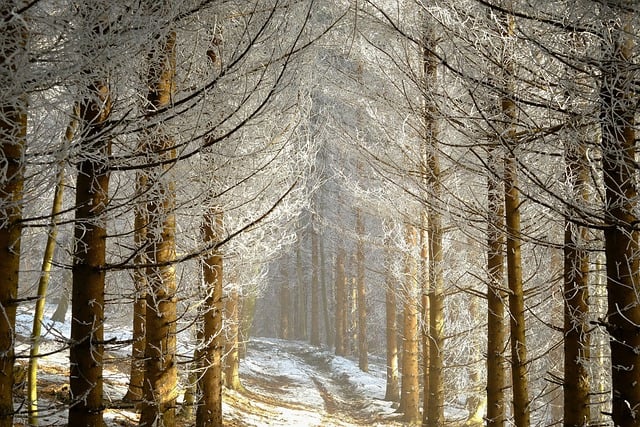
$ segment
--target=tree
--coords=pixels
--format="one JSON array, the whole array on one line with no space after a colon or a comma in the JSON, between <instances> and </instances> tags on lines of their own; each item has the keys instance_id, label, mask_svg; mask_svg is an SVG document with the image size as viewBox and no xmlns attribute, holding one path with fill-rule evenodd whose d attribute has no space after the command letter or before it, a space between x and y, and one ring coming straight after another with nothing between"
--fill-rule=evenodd
<instances>
[{"instance_id":1,"label":"tree","mask_svg":"<svg viewBox=\"0 0 640 427\"><path fill-rule=\"evenodd\" d=\"M635 14L621 4L605 7L603 19L611 18L611 24L604 35L600 93L601 146L605 193L605 218L607 225L604 231L607 274L608 306L606 320L607 330L611 336L612 396L612 418L614 425L623 427L637 425L639 417L637 412L640 407L640 390L636 381L640 367L640 334L637 329L640 324L640 306L637 300L637 287L640 282L639 232L637 228L638 218L635 213L637 196L636 167L635 97L632 87L635 76L633 71Z\"/></svg>"},{"instance_id":2,"label":"tree","mask_svg":"<svg viewBox=\"0 0 640 427\"><path fill-rule=\"evenodd\" d=\"M146 208L148 218L145 247L145 257L149 262L146 272L149 288L146 298L145 363L145 374L143 390L143 400L140 421L140 426L162 425L167 426L175 424L175 402L177 390L176 331L177 301L174 263L176 258L175 247L176 220L175 215L175 185L170 172L177 153L172 138L162 133L162 129L154 128L154 134L149 135L148 156L159 166L153 166L149 172L148 188L152 195ZM157 34L155 39L156 45L150 50L149 59L150 65L148 79L149 92L147 96L149 117L171 104L175 90L175 74L176 64L175 54L176 32L170 31L165 34Z\"/></svg>"},{"instance_id":3,"label":"tree","mask_svg":"<svg viewBox=\"0 0 640 427\"><path fill-rule=\"evenodd\" d=\"M13 403L13 367L15 360L15 325L20 265L21 247L23 189L24 181L24 154L27 130L27 95L22 88L21 74L25 72L28 60L26 47L28 35L24 17L16 10L23 5L21 1L9 1L0 6L0 17L5 35L0 40L0 66L9 74L2 80L7 89L0 99L0 148L5 165L0 180L0 309L2 313L0 320L0 426L12 426L14 410Z\"/></svg>"},{"instance_id":4,"label":"tree","mask_svg":"<svg viewBox=\"0 0 640 427\"><path fill-rule=\"evenodd\" d=\"M219 250L214 249L203 259L204 304L201 315L202 319L201 334L203 347L199 353L198 365L203 369L198 381L200 394L196 414L196 427L205 427L222 426L222 391L223 375L222 357L224 348L223 333L223 262L222 255ZM216 243L222 241L223 219L222 212L212 207L212 212L203 218L203 240L208 247L216 247Z\"/></svg>"}]
</instances>

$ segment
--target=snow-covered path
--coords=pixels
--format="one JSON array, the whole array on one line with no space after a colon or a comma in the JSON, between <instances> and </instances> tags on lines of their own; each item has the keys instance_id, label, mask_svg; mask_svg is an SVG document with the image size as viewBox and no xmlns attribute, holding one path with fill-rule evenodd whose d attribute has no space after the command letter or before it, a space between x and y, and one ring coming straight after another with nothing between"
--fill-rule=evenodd
<instances>
[{"instance_id":1,"label":"snow-covered path","mask_svg":"<svg viewBox=\"0 0 640 427\"><path fill-rule=\"evenodd\" d=\"M401 425L390 403L383 400L385 384L384 375L384 366L374 362L370 363L370 373L362 373L352 361L312 347L305 342L264 339L251 339L246 359L241 362L241 378L246 389L241 393L230 393L225 400L225 418L234 426L397 426Z\"/></svg>"}]
</instances>

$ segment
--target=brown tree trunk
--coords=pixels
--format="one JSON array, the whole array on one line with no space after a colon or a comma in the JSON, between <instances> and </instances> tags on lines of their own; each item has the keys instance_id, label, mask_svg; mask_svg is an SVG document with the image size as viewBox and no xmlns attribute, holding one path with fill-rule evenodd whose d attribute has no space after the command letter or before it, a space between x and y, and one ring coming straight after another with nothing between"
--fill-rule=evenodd
<instances>
[{"instance_id":1,"label":"brown tree trunk","mask_svg":"<svg viewBox=\"0 0 640 427\"><path fill-rule=\"evenodd\" d=\"M588 228L572 223L576 216L574 210L567 206L565 224L564 247L564 377L563 389L564 401L563 423L565 427L580 427L590 422L590 387L588 363L590 358L589 319L589 257L586 248L588 237ZM586 157L586 146L576 141L575 145L566 145L565 152L566 176L574 197L570 204L584 205L589 199L587 186L590 178L590 173Z\"/></svg>"},{"instance_id":2,"label":"brown tree trunk","mask_svg":"<svg viewBox=\"0 0 640 427\"><path fill-rule=\"evenodd\" d=\"M326 259L326 251L324 245L324 239L320 239L319 245L320 255L320 276L321 292L323 315L324 327L327 347L331 348L334 344L334 335L330 317L330 308L329 304L330 300L329 291L327 288Z\"/></svg>"},{"instance_id":3,"label":"brown tree trunk","mask_svg":"<svg viewBox=\"0 0 640 427\"><path fill-rule=\"evenodd\" d=\"M219 250L212 250L203 261L203 278L205 291L204 304L201 315L202 343L203 348L199 355L199 365L202 371L199 378L200 397L197 405L196 416L196 427L222 427L222 354L224 346L222 326L223 310L223 262L222 255ZM223 215L221 211L215 210L206 214L203 220L203 239L206 245L213 245L222 238Z\"/></svg>"},{"instance_id":4,"label":"brown tree trunk","mask_svg":"<svg viewBox=\"0 0 640 427\"><path fill-rule=\"evenodd\" d=\"M637 382L640 375L640 307L638 303L638 288L640 281L640 268L638 220L636 213L638 192L637 187L636 107L637 99L635 92L635 53L633 37L635 30L632 23L634 17L632 12L619 13L621 22L612 18L611 40L605 40L601 90L601 121L603 172L606 199L605 214L609 226L604 230L607 274L608 303L606 323L610 336L612 376L612 416L614 425L622 427L637 426L640 422L640 387Z\"/></svg>"},{"instance_id":5,"label":"brown tree trunk","mask_svg":"<svg viewBox=\"0 0 640 427\"><path fill-rule=\"evenodd\" d=\"M420 292L421 314L420 330L422 349L422 373L423 403L422 412L423 416L422 421L423 425L427 425L429 412L429 401L428 394L430 387L430 376L429 372L430 360L430 348L431 346L429 332L429 292L430 283L429 272L429 254L427 228L428 228L428 217L426 211L422 210L420 217L421 221L420 234Z\"/></svg>"},{"instance_id":6,"label":"brown tree trunk","mask_svg":"<svg viewBox=\"0 0 640 427\"><path fill-rule=\"evenodd\" d=\"M496 148L491 148L488 152L489 175L487 179L487 249L487 270L488 274L487 299L487 408L486 421L488 427L503 427L507 419L507 405L505 395L507 371L507 361L504 354L507 333L505 326L505 302L507 295L504 286L504 257L505 243L504 220L504 190L501 182L495 174L502 159L497 157Z\"/></svg>"},{"instance_id":7,"label":"brown tree trunk","mask_svg":"<svg viewBox=\"0 0 640 427\"><path fill-rule=\"evenodd\" d=\"M310 344L316 346L321 346L320 333L320 325L319 316L320 312L319 303L320 300L319 295L319 271L318 236L312 225L311 226L309 231L311 235L311 249L312 251L311 258L312 269L311 273L312 277L311 282L311 313L310 336ZM313 225L313 215L312 217L312 223Z\"/></svg>"},{"instance_id":8,"label":"brown tree trunk","mask_svg":"<svg viewBox=\"0 0 640 427\"><path fill-rule=\"evenodd\" d=\"M422 154L421 163L423 182L426 195L428 256L429 260L428 266L429 290L428 295L429 311L429 357L428 376L427 405L426 425L444 425L444 378L443 374L444 362L444 287L443 264L443 236L441 216L437 207L441 199L440 169L437 139L438 135L437 106L432 96L425 96L424 117L424 137L422 143ZM425 94L432 92L437 80L437 66L439 61L434 54L437 47L435 37L430 28L426 28L423 37L423 73Z\"/></svg>"},{"instance_id":9,"label":"brown tree trunk","mask_svg":"<svg viewBox=\"0 0 640 427\"><path fill-rule=\"evenodd\" d=\"M133 306L132 329L132 356L128 389L122 400L136 402L141 400L143 393L146 314L146 295L148 288L148 284L144 268L140 267L133 270L133 278L135 290L135 298ZM143 202L137 202L134 207L134 244L136 252L134 263L139 266L146 264L145 253L145 247L148 217L146 213L146 207ZM145 171L139 171L136 184L137 188L136 194L140 197L146 192L148 181ZM142 150L146 149L142 143Z\"/></svg>"},{"instance_id":10,"label":"brown tree trunk","mask_svg":"<svg viewBox=\"0 0 640 427\"><path fill-rule=\"evenodd\" d=\"M153 167L149 172L149 187L155 196L147 204L148 223L145 255L150 265L146 270L149 289L146 299L145 362L145 375L143 387L143 401L140 419L140 426L171 426L175 424L175 404L177 393L176 335L177 303L175 269L172 264L175 260L175 235L176 231L175 204L175 184L170 175L171 162L176 155L172 140L155 128L149 140L149 157L152 161L165 162L161 165ZM163 39L157 38L158 46L150 52L149 90L148 99L150 116L154 112L170 105L174 91L175 65L175 48L176 34L172 31Z\"/></svg>"},{"instance_id":11,"label":"brown tree trunk","mask_svg":"<svg viewBox=\"0 0 640 427\"><path fill-rule=\"evenodd\" d=\"M418 330L419 317L418 304L418 287L417 283L418 277L417 262L411 250L417 246L416 230L412 225L406 225L406 240L409 251L406 255L405 262L405 272L403 294L403 309L404 313L403 326L402 367L402 373L400 411L404 413L403 420L410 425L417 425L421 422L419 402L420 389L419 384L419 359Z\"/></svg>"},{"instance_id":12,"label":"brown tree trunk","mask_svg":"<svg viewBox=\"0 0 640 427\"><path fill-rule=\"evenodd\" d=\"M356 263L356 277L357 299L358 351L358 361L360 370L364 372L368 372L368 352L367 329L366 285L365 280L365 262L364 239L364 234L365 230L364 221L361 210L357 207L356 212L356 234L357 238L355 259Z\"/></svg>"},{"instance_id":13,"label":"brown tree trunk","mask_svg":"<svg viewBox=\"0 0 640 427\"><path fill-rule=\"evenodd\" d=\"M294 311L295 315L295 338L299 340L305 340L307 337L307 288L306 283L304 280L302 260L302 250L301 235L299 235L296 251L296 276L295 299Z\"/></svg>"},{"instance_id":14,"label":"brown tree trunk","mask_svg":"<svg viewBox=\"0 0 640 427\"><path fill-rule=\"evenodd\" d=\"M0 286L0 308L3 314L0 318L0 427L9 427L13 425L14 408L13 403L13 367L15 360L14 346L15 342L16 301L19 281L22 207L24 176L24 156L27 128L27 94L17 93L15 97L5 96L1 99L6 100L0 105L0 147L4 160L4 177L0 183L0 214L4 220L0 222ZM10 72L11 78L21 71L21 67L27 65L26 53L27 33L23 18L18 15L11 16L20 3L16 1L8 1L0 7L0 18L4 24L3 33L3 42L0 46L0 62L5 70Z\"/></svg>"},{"instance_id":15,"label":"brown tree trunk","mask_svg":"<svg viewBox=\"0 0 640 427\"><path fill-rule=\"evenodd\" d=\"M389 247L391 243L388 238L385 247L385 276L386 281L385 294L386 339L386 381L385 400L396 402L400 400L399 378L397 330L396 317L396 288L394 279L391 271L391 251Z\"/></svg>"},{"instance_id":16,"label":"brown tree trunk","mask_svg":"<svg viewBox=\"0 0 640 427\"><path fill-rule=\"evenodd\" d=\"M347 287L345 271L345 253L343 247L338 247L336 257L336 290L335 295L336 309L335 313L336 317L335 323L336 327L335 344L335 354L339 356L347 356Z\"/></svg>"},{"instance_id":17,"label":"brown tree trunk","mask_svg":"<svg viewBox=\"0 0 640 427\"><path fill-rule=\"evenodd\" d=\"M227 326L225 330L227 336L225 344L225 384L228 389L235 390L239 390L243 388L239 377L239 341L240 311L240 293L238 288L239 284L234 284L233 288L230 290L225 303L225 317Z\"/></svg>"},{"instance_id":18,"label":"brown tree trunk","mask_svg":"<svg viewBox=\"0 0 640 427\"><path fill-rule=\"evenodd\" d=\"M279 337L286 340L291 339L291 300L289 278L289 263L288 265L289 258L286 254L281 264L281 277L279 301L280 307L280 320Z\"/></svg>"},{"instance_id":19,"label":"brown tree trunk","mask_svg":"<svg viewBox=\"0 0 640 427\"><path fill-rule=\"evenodd\" d=\"M89 96L80 105L80 118L83 129L81 142L83 158L79 161L76 184L75 241L72 287L72 308L70 360L70 391L73 402L69 410L68 425L102 426L103 404L102 400L103 384L102 372L103 346L104 301L106 240L107 233L105 213L108 203L109 170L108 166L111 144L110 139L101 134L105 122L109 117L111 105L108 86L103 82L98 81L89 88Z\"/></svg>"}]
</instances>

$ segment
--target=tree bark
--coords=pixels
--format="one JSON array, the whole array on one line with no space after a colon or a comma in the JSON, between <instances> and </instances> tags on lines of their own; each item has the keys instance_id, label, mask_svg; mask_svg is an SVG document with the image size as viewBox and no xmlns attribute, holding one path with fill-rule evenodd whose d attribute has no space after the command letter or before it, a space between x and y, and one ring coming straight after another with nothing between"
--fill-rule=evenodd
<instances>
[{"instance_id":1,"label":"tree bark","mask_svg":"<svg viewBox=\"0 0 640 427\"><path fill-rule=\"evenodd\" d=\"M0 180L0 214L4 220L0 222L0 296L0 309L2 313L0 317L0 427L9 427L13 425L14 408L13 403L13 367L15 360L15 334L16 302L19 280L21 247L23 190L24 182L24 156L27 128L27 96L19 90L15 97L3 96L4 101L0 106L0 148L4 161L5 169ZM10 72L9 84L15 79L27 63L26 47L27 41L27 30L24 25L23 18L18 15L12 16L14 10L21 4L17 1L9 1L0 7L0 18L4 24L3 42L0 46L0 62L5 70ZM9 89L13 91L19 87L15 86Z\"/></svg>"},{"instance_id":2,"label":"tree bark","mask_svg":"<svg viewBox=\"0 0 640 427\"><path fill-rule=\"evenodd\" d=\"M109 89L105 82L98 81L89 87L89 95L80 105L80 120L84 130L81 141L83 158L79 161L76 184L75 241L72 287L72 308L70 362L70 391L73 402L69 410L68 425L102 426L103 404L102 400L103 384L102 372L103 346L104 301L106 242L107 231L105 214L108 204L109 169L108 164L111 148L111 139L102 135L104 125L109 116L111 105Z\"/></svg>"},{"instance_id":3,"label":"tree bark","mask_svg":"<svg viewBox=\"0 0 640 427\"><path fill-rule=\"evenodd\" d=\"M406 240L409 252L405 255L405 268L403 296L403 307L404 315L403 326L402 373L400 412L404 413L403 420L410 425L418 425L421 421L419 403L419 365L418 332L419 314L418 309L417 262L412 253L417 244L417 240L415 227L406 224Z\"/></svg>"},{"instance_id":4,"label":"tree bark","mask_svg":"<svg viewBox=\"0 0 640 427\"><path fill-rule=\"evenodd\" d=\"M239 285L235 284L228 294L225 304L225 317L227 322L227 326L225 330L227 337L225 345L225 383L227 388L233 390L241 390L242 386L239 376L239 345L240 305L240 293L238 287Z\"/></svg>"},{"instance_id":5,"label":"tree bark","mask_svg":"<svg viewBox=\"0 0 640 427\"><path fill-rule=\"evenodd\" d=\"M279 337L286 340L291 339L291 296L289 280L289 266L288 262L289 258L288 255L284 255L284 259L281 265L281 277L279 301L280 307L280 320Z\"/></svg>"},{"instance_id":6,"label":"tree bark","mask_svg":"<svg viewBox=\"0 0 640 427\"><path fill-rule=\"evenodd\" d=\"M365 229L363 216L360 209L356 207L356 234L357 238L356 249L356 277L357 297L358 353L358 362L360 370L364 372L368 372L368 352L367 329L366 285L365 280L365 264L364 235Z\"/></svg>"},{"instance_id":7,"label":"tree bark","mask_svg":"<svg viewBox=\"0 0 640 427\"><path fill-rule=\"evenodd\" d=\"M385 276L386 281L385 294L386 339L386 381L385 400L395 402L399 401L400 397L398 362L398 343L397 341L398 335L396 320L396 288L394 279L391 272L391 251L389 247L391 242L387 239L385 247Z\"/></svg>"},{"instance_id":8,"label":"tree bark","mask_svg":"<svg viewBox=\"0 0 640 427\"><path fill-rule=\"evenodd\" d=\"M563 384L564 406L563 422L565 427L580 427L590 422L590 376L588 365L590 359L589 318L589 257L586 248L588 237L588 228L571 222L576 218L576 214L570 206L574 204L584 204L589 198L587 186L590 178L590 172L586 162L586 148L580 141L565 147L565 155L566 175L573 197L565 215L564 256L563 276L564 280L564 380Z\"/></svg>"},{"instance_id":9,"label":"tree bark","mask_svg":"<svg viewBox=\"0 0 640 427\"><path fill-rule=\"evenodd\" d=\"M336 309L335 313L336 317L335 354L339 356L347 356L347 350L347 287L345 271L345 251L341 246L337 248L336 261L336 290L335 294L336 304Z\"/></svg>"},{"instance_id":10,"label":"tree bark","mask_svg":"<svg viewBox=\"0 0 640 427\"><path fill-rule=\"evenodd\" d=\"M222 326L223 306L223 263L222 254L217 250L213 250L203 259L204 305L201 315L202 343L199 364L202 371L199 378L200 397L196 412L196 427L222 427L222 384L223 380L222 357L224 346ZM203 239L206 245L210 245L222 239L223 216L221 211L215 209L211 212L206 214L203 220Z\"/></svg>"},{"instance_id":11,"label":"tree bark","mask_svg":"<svg viewBox=\"0 0 640 427\"><path fill-rule=\"evenodd\" d=\"M319 294L319 271L318 236L316 232L313 228L313 214L312 217L312 224L309 231L311 235L311 248L312 252L311 257L311 306L310 344L316 346L321 346L320 333L320 324L319 317L320 313L319 302L320 301Z\"/></svg>"},{"instance_id":12,"label":"tree bark","mask_svg":"<svg viewBox=\"0 0 640 427\"><path fill-rule=\"evenodd\" d=\"M62 210L65 182L65 174L64 163L59 163L51 211L51 220L48 227L47 238L43 255L40 277L38 282L37 299L34 311L27 376L28 380L27 391L29 410L29 426L38 426L38 390L37 386L38 360L42 326L44 314L46 298L50 280L50 274L54 256L58 231L57 217ZM65 143L70 143L73 138L78 122L78 111L74 109L74 115L65 133Z\"/></svg>"},{"instance_id":13,"label":"tree bark","mask_svg":"<svg viewBox=\"0 0 640 427\"><path fill-rule=\"evenodd\" d=\"M170 174L171 162L176 156L173 140L162 134L161 129L155 129L149 140L149 157L164 164L154 167L149 171L149 188L154 196L147 204L148 226L145 247L145 255L149 264L146 273L149 284L149 292L146 297L145 364L145 375L143 387L143 401L139 425L144 426L171 426L175 424L175 403L177 392L176 335L177 302L175 272L173 264L175 260L175 235L176 231L175 204L175 184ZM149 87L148 102L150 115L159 110L170 105L174 91L175 67L175 49L176 33L172 32L163 37L158 37L156 42L160 45L150 51L149 59L151 64L148 81Z\"/></svg>"},{"instance_id":14,"label":"tree bark","mask_svg":"<svg viewBox=\"0 0 640 427\"><path fill-rule=\"evenodd\" d=\"M486 420L488 427L503 427L507 419L507 407L505 394L507 370L507 361L504 354L507 335L505 325L505 303L507 296L504 286L504 252L505 248L504 215L504 191L502 183L497 174L498 166L502 159L496 154L496 148L491 148L488 153L489 174L487 178L487 270L488 274L487 299L487 395L487 409Z\"/></svg>"},{"instance_id":15,"label":"tree bark","mask_svg":"<svg viewBox=\"0 0 640 427\"><path fill-rule=\"evenodd\" d=\"M144 268L140 267L133 270L133 278L135 290L135 298L133 306L132 329L132 356L128 389L122 400L126 401L140 402L143 394L146 314L146 295L148 288L148 283ZM134 263L139 266L146 264L145 253L145 247L148 218L144 202L137 202L134 207L134 244L136 252ZM145 171L137 171L137 189L136 194L140 197L146 192L148 181ZM142 143L141 151L146 149Z\"/></svg>"},{"instance_id":16,"label":"tree bark","mask_svg":"<svg viewBox=\"0 0 640 427\"><path fill-rule=\"evenodd\" d=\"M604 230L607 276L608 303L606 323L610 337L612 376L612 418L615 426L625 427L636 426L640 423L640 389L638 382L640 371L640 307L638 303L638 288L640 281L639 234L637 226L639 220L636 214L638 192L637 187L637 155L635 123L636 112L634 47L633 36L635 29L631 23L634 17L632 12L619 12L613 21L609 40L605 39L601 89L601 121L603 172L605 191L605 217L609 226Z\"/></svg>"}]
</instances>

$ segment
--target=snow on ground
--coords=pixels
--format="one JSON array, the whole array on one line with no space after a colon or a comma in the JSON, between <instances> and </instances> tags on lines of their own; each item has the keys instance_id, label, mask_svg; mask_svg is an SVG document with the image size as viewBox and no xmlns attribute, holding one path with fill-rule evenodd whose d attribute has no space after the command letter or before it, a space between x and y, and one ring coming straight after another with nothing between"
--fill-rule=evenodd
<instances>
[{"instance_id":1,"label":"snow on ground","mask_svg":"<svg viewBox=\"0 0 640 427\"><path fill-rule=\"evenodd\" d=\"M334 356L331 352L310 346L308 343L267 338L255 338L248 343L246 357L240 363L240 376L245 390L237 391L225 391L223 405L225 425L235 427L285 426L289 427L334 426L339 427L362 426L400 426L399 417L389 403L383 400L385 389L385 375L384 360L370 359L370 373L362 373L353 360ZM70 331L69 318L63 323L55 323L50 319L55 307L47 305L40 348L39 371L39 412L42 426L66 426L68 402L69 351L66 347ZM121 400L127 389L129 346L122 346L105 354L104 377L104 393L107 409L104 416L106 426L136 426L138 416L129 409L122 409ZM23 308L17 315L18 343L17 347L18 363L25 367L29 351L28 338L32 326L33 312ZM105 328L105 340L127 341L131 336L128 330L117 325L106 323ZM16 416L16 426L26 425L24 400L20 397L15 406L21 415ZM177 426L194 424L184 419Z\"/></svg>"}]
</instances>

